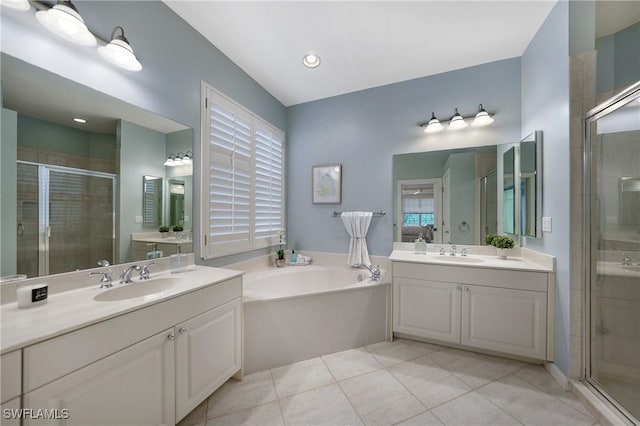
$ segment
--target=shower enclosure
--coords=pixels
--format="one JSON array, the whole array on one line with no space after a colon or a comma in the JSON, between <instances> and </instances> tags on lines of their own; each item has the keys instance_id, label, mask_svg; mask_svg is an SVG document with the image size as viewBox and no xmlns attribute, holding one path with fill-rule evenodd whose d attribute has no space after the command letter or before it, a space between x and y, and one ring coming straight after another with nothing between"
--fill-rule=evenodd
<instances>
[{"instance_id":1,"label":"shower enclosure","mask_svg":"<svg viewBox=\"0 0 640 426\"><path fill-rule=\"evenodd\" d=\"M17 168L17 273L33 277L95 267L97 260L104 259L112 263L115 258L115 208L116 176L112 174L65 167L18 161Z\"/></svg>"},{"instance_id":2,"label":"shower enclosure","mask_svg":"<svg viewBox=\"0 0 640 426\"><path fill-rule=\"evenodd\" d=\"M640 416L640 81L633 86L590 112L586 120L585 157L585 248L584 259L586 267L585 292L585 377L588 382L626 416L636 423Z\"/></svg>"}]
</instances>

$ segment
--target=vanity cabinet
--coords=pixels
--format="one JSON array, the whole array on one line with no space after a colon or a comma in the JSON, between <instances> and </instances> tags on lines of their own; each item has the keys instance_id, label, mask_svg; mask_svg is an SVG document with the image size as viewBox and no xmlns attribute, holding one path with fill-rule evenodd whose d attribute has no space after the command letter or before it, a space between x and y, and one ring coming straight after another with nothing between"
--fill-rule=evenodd
<instances>
[{"instance_id":1,"label":"vanity cabinet","mask_svg":"<svg viewBox=\"0 0 640 426\"><path fill-rule=\"evenodd\" d=\"M28 408L68 408L70 417L46 424L87 425L91 424L112 425L132 424L174 425L232 376L241 371L242 357L242 280L237 277L122 315L77 330L24 348L24 386L23 405ZM22 424L43 424L40 419Z\"/></svg>"},{"instance_id":2,"label":"vanity cabinet","mask_svg":"<svg viewBox=\"0 0 640 426\"><path fill-rule=\"evenodd\" d=\"M528 271L504 270L394 262L393 267L393 332L406 335L536 359L550 359L547 352L548 274Z\"/></svg>"},{"instance_id":3,"label":"vanity cabinet","mask_svg":"<svg viewBox=\"0 0 640 426\"><path fill-rule=\"evenodd\" d=\"M1 404L0 408L3 415L6 410L17 410L21 408L20 402L21 384L21 372L22 368L21 353L20 349L0 356L0 369L1 383L0 394ZM8 426L17 426L21 424L19 418L6 418L2 415L0 418L0 424Z\"/></svg>"}]
</instances>

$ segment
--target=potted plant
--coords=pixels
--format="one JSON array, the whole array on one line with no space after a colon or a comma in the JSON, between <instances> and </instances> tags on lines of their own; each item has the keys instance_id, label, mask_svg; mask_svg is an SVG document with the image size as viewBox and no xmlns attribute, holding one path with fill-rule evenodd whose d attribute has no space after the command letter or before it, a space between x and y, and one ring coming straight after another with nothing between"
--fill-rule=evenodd
<instances>
[{"instance_id":1,"label":"potted plant","mask_svg":"<svg viewBox=\"0 0 640 426\"><path fill-rule=\"evenodd\" d=\"M498 257L505 260L513 248L515 244L513 239L509 237L496 234L488 234L485 238L485 243L492 246L496 247Z\"/></svg>"},{"instance_id":2,"label":"potted plant","mask_svg":"<svg viewBox=\"0 0 640 426\"><path fill-rule=\"evenodd\" d=\"M182 226L178 225L177 225L173 227L173 231L176 232L182 232L184 228Z\"/></svg>"},{"instance_id":3,"label":"potted plant","mask_svg":"<svg viewBox=\"0 0 640 426\"><path fill-rule=\"evenodd\" d=\"M285 253L283 249L279 249L276 254L277 254L277 256L275 260L275 265L278 267L283 267L285 264Z\"/></svg>"},{"instance_id":4,"label":"potted plant","mask_svg":"<svg viewBox=\"0 0 640 426\"><path fill-rule=\"evenodd\" d=\"M170 227L165 225L164 225L159 228L159 232L161 233L162 238L166 238L170 230Z\"/></svg>"}]
</instances>

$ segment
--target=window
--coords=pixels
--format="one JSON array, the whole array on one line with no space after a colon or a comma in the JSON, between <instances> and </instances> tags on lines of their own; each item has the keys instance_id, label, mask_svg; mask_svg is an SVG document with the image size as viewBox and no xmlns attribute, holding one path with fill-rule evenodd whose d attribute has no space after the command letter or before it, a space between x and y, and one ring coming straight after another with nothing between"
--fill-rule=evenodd
<instances>
[{"instance_id":1,"label":"window","mask_svg":"<svg viewBox=\"0 0 640 426\"><path fill-rule=\"evenodd\" d=\"M204 234L202 254L205 259L277 245L279 241L279 232L284 226L284 133L227 98L210 87L205 85L206 98L203 131L203 226Z\"/></svg>"}]
</instances>

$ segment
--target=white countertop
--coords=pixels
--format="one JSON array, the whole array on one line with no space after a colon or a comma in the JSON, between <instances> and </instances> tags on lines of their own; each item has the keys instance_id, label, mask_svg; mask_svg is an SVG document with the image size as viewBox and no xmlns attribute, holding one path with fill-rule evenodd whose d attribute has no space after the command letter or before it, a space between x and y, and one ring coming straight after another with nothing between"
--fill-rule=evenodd
<instances>
[{"instance_id":1,"label":"white countertop","mask_svg":"<svg viewBox=\"0 0 640 426\"><path fill-rule=\"evenodd\" d=\"M186 239L179 240L174 237L161 238L161 237L142 237L138 238L132 239L132 241L146 242L153 243L176 244L192 243L192 240L184 240Z\"/></svg>"},{"instance_id":2,"label":"white countertop","mask_svg":"<svg viewBox=\"0 0 640 426\"><path fill-rule=\"evenodd\" d=\"M191 265L188 272L172 274L169 271L153 274L148 282L158 278L179 278L181 282L178 286L162 292L118 301L94 301L94 296L109 289L102 289L96 284L65 292L50 294L46 303L35 307L19 309L15 302L2 305L0 309L1 328L0 341L0 353L5 353L17 349L136 310L242 275L241 271L219 268ZM126 285L136 286L135 280L132 284L114 284L113 289Z\"/></svg>"},{"instance_id":3,"label":"white countertop","mask_svg":"<svg viewBox=\"0 0 640 426\"><path fill-rule=\"evenodd\" d=\"M462 267L500 269L541 272L554 272L553 268L524 257L507 257L507 259L501 259L494 255L481 255L471 254L466 257L458 255L454 257L449 255L448 253L443 256L433 252L429 252L426 254L417 254L412 251L398 250L393 250L388 259L392 261L429 264Z\"/></svg>"}]
</instances>

